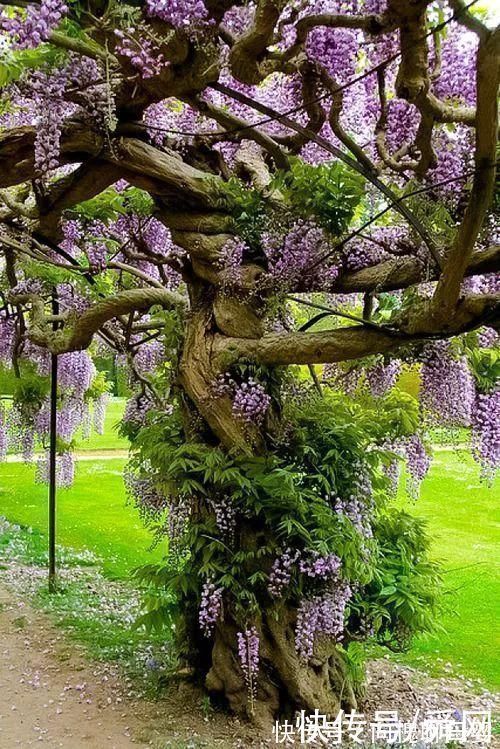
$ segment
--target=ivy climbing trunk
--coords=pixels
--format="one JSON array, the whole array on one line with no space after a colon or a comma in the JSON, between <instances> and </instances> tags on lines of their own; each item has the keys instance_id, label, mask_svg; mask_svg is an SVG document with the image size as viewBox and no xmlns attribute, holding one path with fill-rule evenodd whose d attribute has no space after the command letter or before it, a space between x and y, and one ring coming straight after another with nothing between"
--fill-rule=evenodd
<instances>
[{"instance_id":1,"label":"ivy climbing trunk","mask_svg":"<svg viewBox=\"0 0 500 749\"><path fill-rule=\"evenodd\" d=\"M315 647L313 658L306 663L299 657L295 642L297 608L283 601L275 602L263 585L258 618L252 618L251 624L256 627L259 638L259 671L255 680L255 695L251 698L238 651L238 633L245 627L234 615L230 603L224 602L223 613L211 638L203 640L196 615L198 602L186 599L182 608L185 612L184 636L188 641L184 653L210 693L220 695L235 713L251 718L254 722L269 729L270 722L280 715L292 716L296 709L336 716L341 706L349 710L356 706L356 696L351 683L344 654L330 638L320 638ZM199 285L192 293L193 310L187 327L179 369L179 383L191 406L203 419L205 439L211 444L252 456L269 453L269 431L280 427L280 414L273 412L267 415L265 433L256 425L244 424L233 415L231 397L213 397L213 383L224 370L224 361L214 355L214 337L221 334L216 323L213 294L209 286ZM233 541L233 551L255 552L272 542L273 531L258 517L239 518ZM232 327L249 332L247 308L231 299ZM270 571L273 559L263 559L254 565L248 564L242 573L248 577L263 567ZM262 334L258 319L255 315L254 333ZM238 314L245 316L245 321L238 321Z\"/></svg>"}]
</instances>

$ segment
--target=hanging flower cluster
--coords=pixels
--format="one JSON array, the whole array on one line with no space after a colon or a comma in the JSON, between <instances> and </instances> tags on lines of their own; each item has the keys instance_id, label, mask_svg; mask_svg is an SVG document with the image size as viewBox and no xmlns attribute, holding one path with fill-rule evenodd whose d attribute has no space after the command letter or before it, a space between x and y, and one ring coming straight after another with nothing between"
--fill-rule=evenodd
<instances>
[{"instance_id":1,"label":"hanging flower cluster","mask_svg":"<svg viewBox=\"0 0 500 749\"><path fill-rule=\"evenodd\" d=\"M258 632L255 626L253 626L237 634L238 644L238 651L241 668L242 668L247 688L250 705L250 711L253 712L253 704L257 694L257 677L259 669L259 658L260 640Z\"/></svg>"},{"instance_id":2,"label":"hanging flower cluster","mask_svg":"<svg viewBox=\"0 0 500 749\"><path fill-rule=\"evenodd\" d=\"M321 635L333 638L338 642L342 640L344 631L346 607L352 596L352 590L348 583L340 579L327 591L304 600L300 603L297 615L296 632L296 650L302 660L307 661L312 657L316 640Z\"/></svg>"},{"instance_id":3,"label":"hanging flower cluster","mask_svg":"<svg viewBox=\"0 0 500 749\"><path fill-rule=\"evenodd\" d=\"M0 15L0 27L10 35L17 49L34 48L47 40L53 30L57 28L61 20L66 14L68 10L67 4L61 0L42 0L38 3L30 3L25 13L18 13L13 16Z\"/></svg>"},{"instance_id":4,"label":"hanging flower cluster","mask_svg":"<svg viewBox=\"0 0 500 749\"><path fill-rule=\"evenodd\" d=\"M215 498L210 500L210 505L214 512L216 521L217 527L222 536L231 544L234 542L234 538L236 526L236 509L230 497L226 495L224 496Z\"/></svg>"},{"instance_id":5,"label":"hanging flower cluster","mask_svg":"<svg viewBox=\"0 0 500 749\"><path fill-rule=\"evenodd\" d=\"M488 393L479 393L476 398L472 423L472 445L473 455L482 467L482 475L488 482L492 482L494 476L500 465L500 388Z\"/></svg>"},{"instance_id":6,"label":"hanging flower cluster","mask_svg":"<svg viewBox=\"0 0 500 749\"><path fill-rule=\"evenodd\" d=\"M395 384L403 366L399 360L392 360L386 364L382 362L376 364L366 370L366 377L370 391L373 396L378 397L385 395Z\"/></svg>"},{"instance_id":7,"label":"hanging flower cluster","mask_svg":"<svg viewBox=\"0 0 500 749\"><path fill-rule=\"evenodd\" d=\"M194 25L198 25L208 21L208 12L203 0L147 0L146 5L149 15L154 16L175 27L187 29Z\"/></svg>"},{"instance_id":8,"label":"hanging flower cluster","mask_svg":"<svg viewBox=\"0 0 500 749\"><path fill-rule=\"evenodd\" d=\"M268 410L271 404L271 398L265 390L264 386L251 377L244 381L238 384L227 372L218 376L212 387L212 391L215 397L221 397L228 396L232 398L233 404L232 411L234 416L238 419L247 424L254 424L258 426L262 425Z\"/></svg>"},{"instance_id":9,"label":"hanging flower cluster","mask_svg":"<svg viewBox=\"0 0 500 749\"><path fill-rule=\"evenodd\" d=\"M261 384L256 382L252 377L247 382L243 382L235 388L233 400L233 413L237 418L246 423L260 425L263 421L270 405L271 399Z\"/></svg>"},{"instance_id":10,"label":"hanging flower cluster","mask_svg":"<svg viewBox=\"0 0 500 749\"><path fill-rule=\"evenodd\" d=\"M420 401L425 411L442 426L469 426L471 422L472 411L475 398L475 387L473 378L469 370L465 357L454 358L448 341L440 341L426 346L422 358Z\"/></svg>"},{"instance_id":11,"label":"hanging flower cluster","mask_svg":"<svg viewBox=\"0 0 500 749\"><path fill-rule=\"evenodd\" d=\"M136 29L132 27L124 31L116 29L115 34L119 39L116 49L117 53L129 59L133 67L137 69L141 77L145 79L153 77L161 73L162 69L168 64L163 55L148 37L141 35L141 29Z\"/></svg>"},{"instance_id":12,"label":"hanging flower cluster","mask_svg":"<svg viewBox=\"0 0 500 749\"><path fill-rule=\"evenodd\" d=\"M221 615L222 607L222 598L223 592L222 588L216 586L212 581L208 580L203 585L201 598L201 602L199 610L199 621L200 627L206 637L210 637L213 633L215 626Z\"/></svg>"},{"instance_id":13,"label":"hanging flower cluster","mask_svg":"<svg viewBox=\"0 0 500 749\"><path fill-rule=\"evenodd\" d=\"M79 429L83 438L88 438L92 425L99 434L103 432L107 399L104 380L100 383L92 360L87 351L76 351L63 354L58 357L58 394L56 418L56 437L58 441L58 452L56 474L58 485L68 487L73 483L74 469L72 446ZM3 404L0 413L0 458L4 458L8 450L20 454L25 462L32 463L35 457L35 451L38 444L45 449L48 444L50 435L50 402L47 379L50 374L50 354L32 344L26 345L23 350L23 362L27 357L31 363L36 365L37 375L34 379L28 379L25 386L21 378L21 389L16 393L10 406L6 408ZM36 481L43 482L48 480L48 459L46 454L37 460Z\"/></svg>"}]
</instances>

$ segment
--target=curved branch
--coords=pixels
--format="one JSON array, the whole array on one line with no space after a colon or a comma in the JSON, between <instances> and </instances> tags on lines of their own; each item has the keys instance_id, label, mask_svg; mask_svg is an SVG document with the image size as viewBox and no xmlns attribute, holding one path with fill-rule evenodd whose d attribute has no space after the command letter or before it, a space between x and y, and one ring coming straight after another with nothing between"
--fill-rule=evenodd
<instances>
[{"instance_id":1,"label":"curved branch","mask_svg":"<svg viewBox=\"0 0 500 749\"><path fill-rule=\"evenodd\" d=\"M213 174L207 173L193 167L186 163L178 156L167 153L137 139L131 138L119 138L113 145L112 152L108 155L108 160L132 173L153 178L158 183L157 194L168 197L171 203L195 207L203 206L220 209L228 206L229 198L222 179Z\"/></svg>"},{"instance_id":2,"label":"curved branch","mask_svg":"<svg viewBox=\"0 0 500 749\"><path fill-rule=\"evenodd\" d=\"M480 39L484 40L489 33L489 29L475 16L469 11L464 0L448 0L450 6L455 13L457 21L464 26L478 35Z\"/></svg>"},{"instance_id":3,"label":"curved branch","mask_svg":"<svg viewBox=\"0 0 500 749\"><path fill-rule=\"evenodd\" d=\"M253 85L259 83L271 71L262 69L268 47L272 42L275 29L282 11L286 5L286 0L259 0L255 13L253 24L245 33L236 40L230 51L230 63L231 71L235 77L244 83Z\"/></svg>"},{"instance_id":4,"label":"curved branch","mask_svg":"<svg viewBox=\"0 0 500 749\"><path fill-rule=\"evenodd\" d=\"M146 311L154 306L161 306L167 309L186 307L187 300L179 294L164 289L140 288L125 291L98 302L82 314L72 313L58 317L57 322L64 322L64 328L54 331L52 327L55 317L45 314L44 301L39 297L32 295L11 295L9 300L15 304L31 304L30 323L28 333L29 337L34 343L47 349L53 354L60 354L71 351L86 349L90 344L94 335L110 320L133 311Z\"/></svg>"},{"instance_id":5,"label":"curved branch","mask_svg":"<svg viewBox=\"0 0 500 749\"><path fill-rule=\"evenodd\" d=\"M438 279L438 271L434 268L428 269L424 268L421 261L413 257L403 259L397 258L387 260L361 270L344 273L335 281L330 290L334 293L351 293L375 291L380 292L403 289L415 284ZM472 256L469 264L464 275L469 276L500 272L500 245L493 245L486 250L477 252Z\"/></svg>"},{"instance_id":6,"label":"curved branch","mask_svg":"<svg viewBox=\"0 0 500 749\"><path fill-rule=\"evenodd\" d=\"M454 336L479 326L487 321L489 325L498 323L500 319L500 296L490 297L471 297L464 298L456 315L442 330L436 331L431 323L428 330L423 329L413 333L411 319L402 330L369 328L363 325L317 332L299 332L267 335L260 339L225 338L217 337L215 344L216 352L220 362L226 368L242 357L267 365L281 365L327 363L363 358L369 355L397 350L405 345L436 337L443 338Z\"/></svg>"}]
</instances>

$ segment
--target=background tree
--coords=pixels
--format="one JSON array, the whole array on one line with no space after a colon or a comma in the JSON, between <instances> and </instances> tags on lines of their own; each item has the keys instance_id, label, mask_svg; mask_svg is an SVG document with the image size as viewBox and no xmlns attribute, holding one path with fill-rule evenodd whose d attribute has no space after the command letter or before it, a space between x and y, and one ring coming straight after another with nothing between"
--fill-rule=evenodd
<instances>
[{"instance_id":1,"label":"background tree","mask_svg":"<svg viewBox=\"0 0 500 749\"><path fill-rule=\"evenodd\" d=\"M500 256L494 210L500 34L462 2L375 0L310 2L198 0L134 2L2 2L0 174L0 245L4 254L0 352L20 379L11 410L2 413L1 444L14 437L32 453L35 435L46 436L46 365L50 352L61 359L60 452L67 464L75 431L96 401L98 422L106 388L84 350L99 344L115 350L127 366L135 389L122 426L135 445L126 483L146 518L171 539L167 564L141 573L151 587L146 624L177 620L182 655L211 690L223 694L232 708L261 719L298 708L330 713L357 702L353 642L371 636L392 647L405 646L413 632L430 627L437 601L438 571L426 558L427 541L420 525L388 504L402 456L407 462L413 492L429 466L421 434L430 421L472 427L474 452L488 478L500 462L497 330L500 317L498 275ZM421 403L393 388L403 364L421 363ZM311 386L294 365L308 366Z\"/></svg>"}]
</instances>

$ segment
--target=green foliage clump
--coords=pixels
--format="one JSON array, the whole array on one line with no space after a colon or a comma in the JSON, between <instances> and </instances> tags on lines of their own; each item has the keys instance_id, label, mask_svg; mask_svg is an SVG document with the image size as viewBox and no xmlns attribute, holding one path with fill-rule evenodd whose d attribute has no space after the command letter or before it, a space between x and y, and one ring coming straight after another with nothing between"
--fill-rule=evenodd
<instances>
[{"instance_id":1,"label":"green foliage clump","mask_svg":"<svg viewBox=\"0 0 500 749\"><path fill-rule=\"evenodd\" d=\"M238 179L233 177L227 183L225 187L231 206L237 232L250 248L255 249L260 248L261 235L264 229L266 218L266 207L265 202L261 194L256 189L250 189Z\"/></svg>"},{"instance_id":2,"label":"green foliage clump","mask_svg":"<svg viewBox=\"0 0 500 749\"><path fill-rule=\"evenodd\" d=\"M468 360L471 371L476 380L478 389L481 392L487 393L493 390L497 386L500 381L500 348L471 348L468 352Z\"/></svg>"},{"instance_id":3,"label":"green foliage clump","mask_svg":"<svg viewBox=\"0 0 500 749\"><path fill-rule=\"evenodd\" d=\"M326 229L335 236L339 236L347 230L364 195L364 177L346 167L342 162L336 161L314 166L297 159L292 161L291 174L283 184L282 189L291 206L303 215L316 219L317 223Z\"/></svg>"},{"instance_id":4,"label":"green foliage clump","mask_svg":"<svg viewBox=\"0 0 500 749\"><path fill-rule=\"evenodd\" d=\"M324 556L335 553L342 561L342 576L356 591L347 613L347 635L355 640L367 622L374 635L385 644L400 643L415 632L430 628L432 615L437 609L439 572L427 559L428 544L420 522L387 509L388 479L383 469L388 455L379 446L388 434L409 434L417 422L413 399L405 393L394 393L381 400L376 411L335 393L319 401L313 396L298 404L288 403L283 414L284 433L275 435L272 451L254 457L228 452L199 440L185 441L182 420L179 415L156 415L137 433L132 470L152 477L156 490L167 499L164 517L153 514L151 524L163 532L171 514L189 506L189 518L180 537L173 540L166 563L144 567L136 574L147 587L146 612L139 622L148 627L170 626L181 610L184 616L190 606L196 611L200 603L201 582L208 579L224 590L233 616L242 622L273 603L268 588L273 561L287 549ZM371 530L366 533L353 519L335 509L335 498L351 496L361 477L370 488L365 507ZM225 497L239 521L232 539L219 529L212 504ZM307 594L310 583L296 569L283 596L288 605L296 608Z\"/></svg>"},{"instance_id":5,"label":"green foliage clump","mask_svg":"<svg viewBox=\"0 0 500 749\"><path fill-rule=\"evenodd\" d=\"M115 222L119 215L132 214L145 217L151 215L154 210L154 201L148 193L138 188L130 186L120 192L111 186L96 196L80 203L68 210L68 216L77 217L89 221L101 221L105 223Z\"/></svg>"},{"instance_id":6,"label":"green foliage clump","mask_svg":"<svg viewBox=\"0 0 500 749\"><path fill-rule=\"evenodd\" d=\"M379 642L396 650L408 648L415 633L435 631L439 611L442 586L442 578L439 564L429 559L430 540L426 532L425 522L402 511L392 509L380 514L376 519L373 530L377 545L373 579L358 595L352 607L370 623Z\"/></svg>"},{"instance_id":7,"label":"green foliage clump","mask_svg":"<svg viewBox=\"0 0 500 749\"><path fill-rule=\"evenodd\" d=\"M31 367L26 366L22 377L17 380L15 386L13 394L13 402L18 408L23 409L27 408L33 412L37 412L41 407L49 391L50 385L49 378L40 375Z\"/></svg>"}]
</instances>

